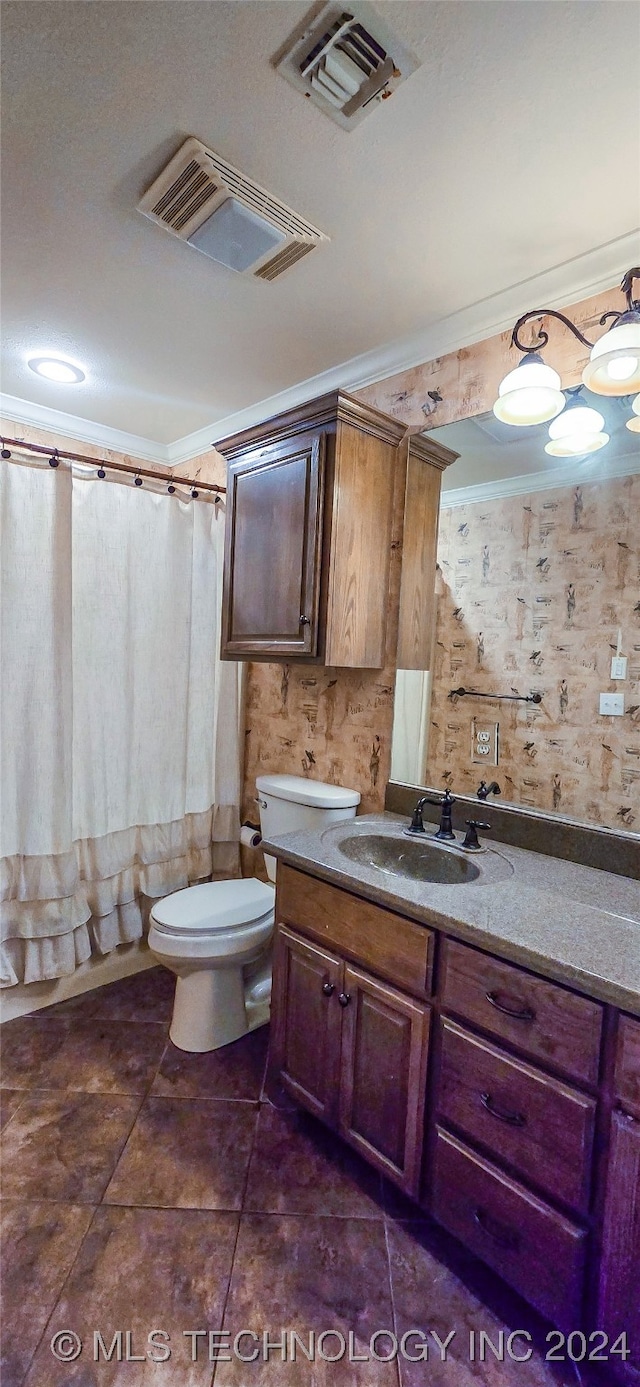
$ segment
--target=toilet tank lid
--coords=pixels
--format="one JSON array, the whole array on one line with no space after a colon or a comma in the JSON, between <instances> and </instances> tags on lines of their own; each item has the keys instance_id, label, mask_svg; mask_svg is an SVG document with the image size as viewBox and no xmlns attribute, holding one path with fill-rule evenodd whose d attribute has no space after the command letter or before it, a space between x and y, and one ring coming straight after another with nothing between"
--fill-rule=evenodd
<instances>
[{"instance_id":1,"label":"toilet tank lid","mask_svg":"<svg viewBox=\"0 0 640 1387\"><path fill-rule=\"evenodd\" d=\"M203 883L180 890L156 902L151 911L152 920L172 931L212 931L252 922L265 916L274 908L275 888L255 878L244 879L234 879Z\"/></svg>"},{"instance_id":2,"label":"toilet tank lid","mask_svg":"<svg viewBox=\"0 0 640 1387\"><path fill-rule=\"evenodd\" d=\"M256 784L258 792L271 795L276 798L317 808L330 809L353 807L359 805L361 796L359 792L339 786L325 783L299 776L287 775L265 775L257 777Z\"/></svg>"}]
</instances>

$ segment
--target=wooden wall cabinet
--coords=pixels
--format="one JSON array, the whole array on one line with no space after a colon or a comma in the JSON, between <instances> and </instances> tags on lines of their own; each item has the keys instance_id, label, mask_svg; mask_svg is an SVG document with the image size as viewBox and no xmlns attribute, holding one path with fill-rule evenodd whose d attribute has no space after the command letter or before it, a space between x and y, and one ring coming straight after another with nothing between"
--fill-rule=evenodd
<instances>
[{"instance_id":1,"label":"wooden wall cabinet","mask_svg":"<svg viewBox=\"0 0 640 1387\"><path fill-rule=\"evenodd\" d=\"M456 455L421 436L404 445L405 426L339 391L215 444L228 462L227 504L221 657L225 658L278 661L307 660L338 667L381 668L385 665L386 626L389 613L389 571L397 490L405 486L407 462L429 473L427 512L420 510L425 542L435 550L441 470Z\"/></svg>"},{"instance_id":2,"label":"wooden wall cabinet","mask_svg":"<svg viewBox=\"0 0 640 1387\"><path fill-rule=\"evenodd\" d=\"M278 869L269 1084L281 1082L293 1097L339 1133L564 1332L601 1330L612 1346L626 1330L631 1350L630 1360L610 1359L628 1387L640 1385L640 1021L520 966L448 937L446 927L430 928L281 862Z\"/></svg>"}]
</instances>

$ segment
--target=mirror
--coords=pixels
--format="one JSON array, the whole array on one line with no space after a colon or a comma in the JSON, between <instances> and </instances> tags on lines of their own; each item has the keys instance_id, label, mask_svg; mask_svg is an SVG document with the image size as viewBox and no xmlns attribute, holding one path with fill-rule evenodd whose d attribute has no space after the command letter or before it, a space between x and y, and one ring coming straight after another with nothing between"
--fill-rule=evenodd
<instances>
[{"instance_id":1,"label":"mirror","mask_svg":"<svg viewBox=\"0 0 640 1387\"><path fill-rule=\"evenodd\" d=\"M595 396L584 390L582 399L603 414L610 442L597 453L569 461L545 454L549 424L520 429L499 423L492 412L435 429L432 436L461 455L444 473L438 541L433 671L397 671L391 779L474 795L481 781L499 783L503 801L558 813L584 822L638 833L640 829L640 436L626 429L632 399ZM602 694L623 702L620 716L601 711ZM612 678L612 657L627 661L617 667Z\"/></svg>"}]
</instances>

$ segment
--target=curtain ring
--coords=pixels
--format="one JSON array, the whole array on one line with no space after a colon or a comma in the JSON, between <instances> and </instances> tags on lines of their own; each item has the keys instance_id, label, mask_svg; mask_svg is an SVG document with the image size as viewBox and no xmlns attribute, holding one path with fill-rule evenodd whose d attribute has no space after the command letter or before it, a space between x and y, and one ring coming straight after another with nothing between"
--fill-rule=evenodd
<instances>
[{"instance_id":1,"label":"curtain ring","mask_svg":"<svg viewBox=\"0 0 640 1387\"><path fill-rule=\"evenodd\" d=\"M143 480L140 476L136 476L134 479L134 485L137 487L141 487L143 484Z\"/></svg>"},{"instance_id":2,"label":"curtain ring","mask_svg":"<svg viewBox=\"0 0 640 1387\"><path fill-rule=\"evenodd\" d=\"M175 485L171 483L168 486L168 493L172 495L175 493L176 489Z\"/></svg>"},{"instance_id":3,"label":"curtain ring","mask_svg":"<svg viewBox=\"0 0 640 1387\"><path fill-rule=\"evenodd\" d=\"M191 496L194 500L198 499L199 494L195 487L191 490Z\"/></svg>"},{"instance_id":4,"label":"curtain ring","mask_svg":"<svg viewBox=\"0 0 640 1387\"><path fill-rule=\"evenodd\" d=\"M100 467L97 472L97 474L98 478L103 479L106 477L106 473L104 468Z\"/></svg>"},{"instance_id":5,"label":"curtain ring","mask_svg":"<svg viewBox=\"0 0 640 1387\"><path fill-rule=\"evenodd\" d=\"M2 447L0 451L0 456L3 459L10 459L12 455L10 450L5 445L4 439L1 439Z\"/></svg>"},{"instance_id":6,"label":"curtain ring","mask_svg":"<svg viewBox=\"0 0 640 1387\"><path fill-rule=\"evenodd\" d=\"M55 449L52 454L49 458L49 465L53 468L58 468L60 460L57 453L57 449Z\"/></svg>"}]
</instances>

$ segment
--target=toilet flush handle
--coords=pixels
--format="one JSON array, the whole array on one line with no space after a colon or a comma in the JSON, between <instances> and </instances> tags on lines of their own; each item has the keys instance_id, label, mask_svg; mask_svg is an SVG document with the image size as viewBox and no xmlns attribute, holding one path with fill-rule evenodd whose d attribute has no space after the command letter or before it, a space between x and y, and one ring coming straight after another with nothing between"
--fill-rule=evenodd
<instances>
[{"instance_id":1,"label":"toilet flush handle","mask_svg":"<svg viewBox=\"0 0 640 1387\"><path fill-rule=\"evenodd\" d=\"M261 807L261 808L266 809L268 803L259 796L255 796L253 801Z\"/></svg>"}]
</instances>

